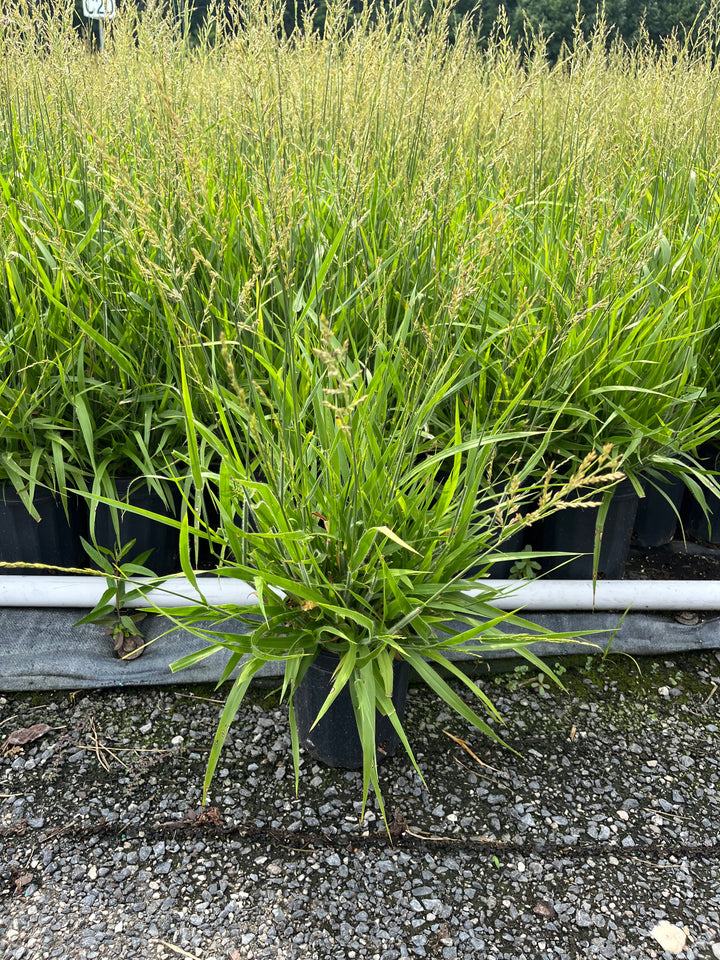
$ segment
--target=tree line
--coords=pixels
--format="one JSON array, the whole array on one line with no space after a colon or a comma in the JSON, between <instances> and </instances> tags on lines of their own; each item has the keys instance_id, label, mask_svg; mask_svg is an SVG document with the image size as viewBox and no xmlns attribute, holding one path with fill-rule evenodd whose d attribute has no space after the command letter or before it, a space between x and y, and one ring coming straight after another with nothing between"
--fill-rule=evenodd
<instances>
[{"instance_id":1,"label":"tree line","mask_svg":"<svg viewBox=\"0 0 720 960\"><path fill-rule=\"evenodd\" d=\"M454 0L449 19L450 41L463 21L468 21L482 44L499 30L517 44L531 34L542 35L546 42L547 55L552 61L557 58L564 45L571 46L578 29L585 37L592 34L601 15L607 25L609 38L620 40L630 46L642 41L658 45L674 33L682 37L698 32L705 18L710 15L716 0L576 0ZM224 14L226 25L231 28L242 15L243 0L163 0L168 10L195 31L201 30L210 10ZM315 30L323 33L328 0L284 0L282 11L283 30L289 35L310 18ZM417 16L431 17L436 0L417 0ZM359 15L367 4L363 0L348 0L348 16ZM367 0L372 7L393 7L403 0ZM119 6L124 2L143 8L148 0L117 0ZM83 0L75 0L76 15L81 15Z\"/></svg>"},{"instance_id":2,"label":"tree line","mask_svg":"<svg viewBox=\"0 0 720 960\"><path fill-rule=\"evenodd\" d=\"M475 19L481 34L486 37L504 10L511 35L517 42L528 29L541 32L548 42L548 56L556 58L564 44L572 45L576 25L587 37L595 29L599 15L603 16L611 37L621 40L630 46L642 39L657 45L675 32L680 36L698 30L708 13L708 5L698 0L605 0L604 4L594 0L580 0L576 3L566 0L506 0L505 4L497 0L482 0L479 12L472 11L472 0L458 0L455 13L461 17L464 11Z\"/></svg>"}]
</instances>

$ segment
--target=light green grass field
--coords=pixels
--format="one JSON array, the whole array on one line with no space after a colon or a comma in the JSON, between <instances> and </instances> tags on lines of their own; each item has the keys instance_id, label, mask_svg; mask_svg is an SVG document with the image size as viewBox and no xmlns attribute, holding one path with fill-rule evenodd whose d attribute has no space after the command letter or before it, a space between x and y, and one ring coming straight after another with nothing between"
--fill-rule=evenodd
<instances>
[{"instance_id":1,"label":"light green grass field","mask_svg":"<svg viewBox=\"0 0 720 960\"><path fill-rule=\"evenodd\" d=\"M195 416L209 428L218 422L211 391L267 384L267 372L246 360L252 345L263 341L268 367L282 368L289 342L317 349L324 324L357 366L371 370L383 350L395 357L397 403L419 391L430 370L444 368L453 387L424 430L430 449L454 431L455 404L488 432L532 431L550 439L538 471L553 461L576 463L608 443L631 475L651 465L677 466L677 455L718 434L718 174L720 166L717 35L711 22L692 49L672 40L661 50L608 48L602 29L550 68L540 41L520 52L505 37L501 22L483 53L467 31L446 43L446 10L423 27L401 12L393 19L350 18L342 2L331 7L323 39L309 32L283 39L274 7L250 4L235 35L220 36L217 22L191 41L151 7L140 23L127 12L108 25L104 55L93 54L65 20L41 20L30 7L6 7L0 26L0 473L22 488L30 477L52 484L82 484L121 472L163 473L186 443L180 365L183 360ZM498 444L496 464L514 464L528 456L528 438Z\"/></svg>"}]
</instances>

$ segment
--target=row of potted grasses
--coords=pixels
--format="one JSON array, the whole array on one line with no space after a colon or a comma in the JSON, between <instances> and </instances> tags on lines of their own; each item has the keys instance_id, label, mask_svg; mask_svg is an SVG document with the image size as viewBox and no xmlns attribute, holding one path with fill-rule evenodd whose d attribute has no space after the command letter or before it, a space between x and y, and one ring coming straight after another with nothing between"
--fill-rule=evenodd
<instances>
[{"instance_id":1,"label":"row of potted grasses","mask_svg":"<svg viewBox=\"0 0 720 960\"><path fill-rule=\"evenodd\" d=\"M720 438L718 280L718 73L709 32L691 47L671 39L663 50L608 48L603 27L550 68L541 41L519 51L498 31L484 52L467 31L446 42L447 9L423 28L404 15L354 18L338 3L323 39L309 31L284 40L269 7L252 7L242 28L223 38L221 23L191 44L173 22L151 8L140 21L126 10L110 25L102 58L87 50L62 14L40 23L21 5L7 9L0 27L1 84L0 153L0 475L31 507L36 486L115 498L117 477L146 476L168 495L163 478L180 477L193 525L201 524L202 488L221 479L220 464L232 455L248 474L273 478L289 497L315 497L320 477L307 450L323 430L351 431L378 376L388 378L387 393L372 414L383 419L381 463L402 475L429 460L440 490L480 444L475 497L495 504L496 540L515 524L579 489L587 500L627 475L638 489L642 476L681 475L700 502L713 483L706 447ZM583 472L600 459L606 468L586 483Z\"/></svg>"},{"instance_id":2,"label":"row of potted grasses","mask_svg":"<svg viewBox=\"0 0 720 960\"><path fill-rule=\"evenodd\" d=\"M498 26L484 49L461 27L447 43L448 7L419 25L410 8L352 16L344 3L329 3L323 37L308 29L284 40L276 8L251 2L231 35L220 20L192 40L150 4L140 20L126 9L108 26L104 55L93 55L72 30L69 12L43 21L24 5L4 6L0 29L0 472L31 508L38 488L84 493L92 510L117 492L117 478L134 474L182 496L177 518L167 516L184 574L197 586L192 540L211 546L222 575L251 581L258 602L248 608L217 608L204 600L170 615L202 642L175 670L222 650L229 655L221 680L233 680L207 764L205 800L227 731L253 676L269 661L283 661L296 780L312 714L341 729L330 710L341 692L349 698L363 772L363 810L371 785L384 818L378 767L378 715L383 716L422 777L398 714L395 664L408 664L462 719L498 741L498 712L482 688L452 663L454 646L473 656L508 647L551 676L527 646L534 639L566 640L494 605L496 587L474 579L493 562L498 544L581 503L597 502L600 527L621 481L678 473L697 497L717 489L703 447L720 436L717 297L718 71L712 20L693 46L672 39L662 51L609 47L604 26L550 68L540 40L517 50ZM116 651L137 654L134 622L122 613L125 583L114 581L91 617L114 611ZM300 707L310 668L329 656L327 682L309 711Z\"/></svg>"}]
</instances>

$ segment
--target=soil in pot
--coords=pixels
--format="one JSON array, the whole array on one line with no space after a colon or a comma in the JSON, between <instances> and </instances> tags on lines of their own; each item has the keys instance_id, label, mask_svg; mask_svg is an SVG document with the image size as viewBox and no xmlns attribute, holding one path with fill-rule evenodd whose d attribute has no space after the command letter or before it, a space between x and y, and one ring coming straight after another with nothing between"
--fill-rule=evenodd
<instances>
[{"instance_id":1,"label":"soil in pot","mask_svg":"<svg viewBox=\"0 0 720 960\"><path fill-rule=\"evenodd\" d=\"M645 496L639 500L633 535L633 543L642 547L659 547L672 541L677 527L679 513L685 489L683 481L673 475L664 474L663 480L643 478L642 482Z\"/></svg>"},{"instance_id":2,"label":"soil in pot","mask_svg":"<svg viewBox=\"0 0 720 960\"><path fill-rule=\"evenodd\" d=\"M560 551L570 554L583 554L566 561L559 557L538 558L547 576L551 579L593 579L593 552L599 507L569 507L542 520L538 526L535 548L540 551ZM639 499L630 481L626 479L615 488L603 529L598 569L598 579L622 579L629 552L632 532Z\"/></svg>"},{"instance_id":3,"label":"soil in pot","mask_svg":"<svg viewBox=\"0 0 720 960\"><path fill-rule=\"evenodd\" d=\"M690 491L686 490L682 506L681 516L685 533L689 537L706 542L720 545L720 498L704 490L709 516L706 517L700 505ZM698 461L709 470L720 471L720 444L706 444L698 450Z\"/></svg>"},{"instance_id":4,"label":"soil in pot","mask_svg":"<svg viewBox=\"0 0 720 960\"><path fill-rule=\"evenodd\" d=\"M120 547L135 539L134 546L130 554L123 558L123 562L129 562L148 549L152 551L144 564L158 576L165 576L180 571L179 548L179 530L129 511L119 511L119 541ZM143 478L122 477L115 480L118 500L163 516L177 518L179 513L176 497L172 509L168 509L160 495L147 486ZM115 551L118 539L113 525L112 516L116 508L101 503L98 507L95 523L95 538L98 545Z\"/></svg>"},{"instance_id":5,"label":"soil in pot","mask_svg":"<svg viewBox=\"0 0 720 960\"><path fill-rule=\"evenodd\" d=\"M299 739L311 756L329 766L347 769L362 769L363 757L349 687L345 687L314 729L310 729L331 689L332 676L338 664L338 656L323 649L307 672L293 699ZM378 761L394 754L400 742L389 718L376 713L376 750ZM404 661L394 660L393 665L393 702L401 723L404 716L410 666Z\"/></svg>"},{"instance_id":6,"label":"soil in pot","mask_svg":"<svg viewBox=\"0 0 720 960\"><path fill-rule=\"evenodd\" d=\"M655 548L631 549L625 573L625 580L693 580L697 581L720 580L720 548L714 551L699 553L692 551L692 544L685 550L681 541Z\"/></svg>"},{"instance_id":7,"label":"soil in pot","mask_svg":"<svg viewBox=\"0 0 720 960\"><path fill-rule=\"evenodd\" d=\"M61 498L49 490L36 490L32 501L40 517L39 522L32 517L11 483L0 483L0 561L7 563L36 563L62 567L85 566L84 553L80 540L85 531L81 518L82 514L77 501L73 496L68 499L68 512L66 516ZM31 575L58 574L58 570L49 570L0 567L0 575Z\"/></svg>"}]
</instances>

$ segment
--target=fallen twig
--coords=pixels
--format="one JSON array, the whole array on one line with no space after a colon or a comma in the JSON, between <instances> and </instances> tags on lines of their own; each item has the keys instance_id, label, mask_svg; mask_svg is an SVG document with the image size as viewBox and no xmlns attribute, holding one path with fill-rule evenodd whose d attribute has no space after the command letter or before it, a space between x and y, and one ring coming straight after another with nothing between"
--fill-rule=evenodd
<instances>
[{"instance_id":1,"label":"fallen twig","mask_svg":"<svg viewBox=\"0 0 720 960\"><path fill-rule=\"evenodd\" d=\"M456 757L455 758L455 762L462 767L477 776L500 787L502 786L501 782L489 776L475 771L471 771L469 767Z\"/></svg>"},{"instance_id":2,"label":"fallen twig","mask_svg":"<svg viewBox=\"0 0 720 960\"><path fill-rule=\"evenodd\" d=\"M67 832L79 821L77 817L70 822L43 836L39 842L44 843L49 840L62 835Z\"/></svg>"},{"instance_id":3,"label":"fallen twig","mask_svg":"<svg viewBox=\"0 0 720 960\"><path fill-rule=\"evenodd\" d=\"M472 750L464 740L453 735L446 730L441 731L452 740L459 745L481 766L491 770L496 773L501 775L503 772L495 768L481 760Z\"/></svg>"},{"instance_id":4,"label":"fallen twig","mask_svg":"<svg viewBox=\"0 0 720 960\"><path fill-rule=\"evenodd\" d=\"M644 807L643 810L657 816L693 822L695 818L687 817L659 810L652 808Z\"/></svg>"},{"instance_id":5,"label":"fallen twig","mask_svg":"<svg viewBox=\"0 0 720 960\"><path fill-rule=\"evenodd\" d=\"M157 942L178 954L190 960L200 960L200 958L173 944L166 941L161 940Z\"/></svg>"},{"instance_id":6,"label":"fallen twig","mask_svg":"<svg viewBox=\"0 0 720 960\"><path fill-rule=\"evenodd\" d=\"M223 704L226 702L224 700L199 696L191 693L175 693L176 698L182 698L201 701L213 703L218 704Z\"/></svg>"}]
</instances>

